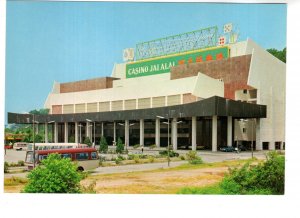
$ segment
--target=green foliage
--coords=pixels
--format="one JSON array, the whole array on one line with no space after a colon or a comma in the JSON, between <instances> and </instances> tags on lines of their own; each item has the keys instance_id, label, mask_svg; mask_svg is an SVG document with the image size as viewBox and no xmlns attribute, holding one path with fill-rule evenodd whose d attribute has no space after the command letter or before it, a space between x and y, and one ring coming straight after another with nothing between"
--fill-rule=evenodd
<instances>
[{"instance_id":1,"label":"green foliage","mask_svg":"<svg viewBox=\"0 0 300 218\"><path fill-rule=\"evenodd\" d=\"M136 149L140 147L140 144L137 144L132 147L135 149Z\"/></svg>"},{"instance_id":2,"label":"green foliage","mask_svg":"<svg viewBox=\"0 0 300 218\"><path fill-rule=\"evenodd\" d=\"M75 135L74 137L73 135L69 137L69 143L75 143Z\"/></svg>"},{"instance_id":3,"label":"green foliage","mask_svg":"<svg viewBox=\"0 0 300 218\"><path fill-rule=\"evenodd\" d=\"M99 166L103 166L103 162L107 161L106 160L105 156L100 156L99 154Z\"/></svg>"},{"instance_id":4,"label":"green foliage","mask_svg":"<svg viewBox=\"0 0 300 218\"><path fill-rule=\"evenodd\" d=\"M45 109L41 108L43 109L36 109L29 111L29 114L42 115L49 114L49 109Z\"/></svg>"},{"instance_id":5,"label":"green foliage","mask_svg":"<svg viewBox=\"0 0 300 218\"><path fill-rule=\"evenodd\" d=\"M89 137L86 137L83 143L88 145L90 148L92 145L91 141Z\"/></svg>"},{"instance_id":6,"label":"green foliage","mask_svg":"<svg viewBox=\"0 0 300 218\"><path fill-rule=\"evenodd\" d=\"M180 155L180 159L183 160L185 160L185 157L182 155Z\"/></svg>"},{"instance_id":7,"label":"green foliage","mask_svg":"<svg viewBox=\"0 0 300 218\"><path fill-rule=\"evenodd\" d=\"M180 154L172 150L169 151L169 156L172 157L178 157L179 155ZM159 154L162 156L168 156L168 150L162 150L164 151L160 151Z\"/></svg>"},{"instance_id":8,"label":"green foliage","mask_svg":"<svg viewBox=\"0 0 300 218\"><path fill-rule=\"evenodd\" d=\"M267 160L265 163L254 166L252 166L248 163L244 165L241 169L236 169L230 170L230 174L226 176L220 184L220 187L224 190L229 194L261 194L259 193L268 194L284 194L284 178L285 164L285 160L284 156L279 156L276 152L272 152L267 155Z\"/></svg>"},{"instance_id":9,"label":"green foliage","mask_svg":"<svg viewBox=\"0 0 300 218\"><path fill-rule=\"evenodd\" d=\"M134 158L135 163L139 163L140 162L140 158L139 155L135 155Z\"/></svg>"},{"instance_id":10,"label":"green foliage","mask_svg":"<svg viewBox=\"0 0 300 218\"><path fill-rule=\"evenodd\" d=\"M24 166L25 165L23 160L19 160L18 163L19 166Z\"/></svg>"},{"instance_id":11,"label":"green foliage","mask_svg":"<svg viewBox=\"0 0 300 218\"><path fill-rule=\"evenodd\" d=\"M285 47L282 51L280 50L276 50L278 49L270 48L272 49L267 49L267 51L277 58L285 63L286 63L286 49Z\"/></svg>"},{"instance_id":12,"label":"green foliage","mask_svg":"<svg viewBox=\"0 0 300 218\"><path fill-rule=\"evenodd\" d=\"M153 144L148 147L151 149L153 149L157 147L156 144Z\"/></svg>"},{"instance_id":13,"label":"green foliage","mask_svg":"<svg viewBox=\"0 0 300 218\"><path fill-rule=\"evenodd\" d=\"M40 143L43 142L43 136L39 134L36 134L35 137L35 141L36 143Z\"/></svg>"},{"instance_id":14,"label":"green foliage","mask_svg":"<svg viewBox=\"0 0 300 218\"><path fill-rule=\"evenodd\" d=\"M238 168L230 169L230 171L219 184L216 185L198 188L184 188L177 193L182 194L229 194L233 195L238 194L245 194L249 195L254 194L264 195L275 194L284 194L284 176L285 160L284 156L279 155L275 152L272 152L267 155L267 161L263 163L253 166L251 166L249 162L245 164L242 168Z\"/></svg>"},{"instance_id":15,"label":"green foliage","mask_svg":"<svg viewBox=\"0 0 300 218\"><path fill-rule=\"evenodd\" d=\"M152 163L154 162L155 158L153 156L149 155L148 158L149 162Z\"/></svg>"},{"instance_id":16,"label":"green foliage","mask_svg":"<svg viewBox=\"0 0 300 218\"><path fill-rule=\"evenodd\" d=\"M8 162L5 161L4 164L4 173L8 173L8 169L9 165Z\"/></svg>"},{"instance_id":17,"label":"green foliage","mask_svg":"<svg viewBox=\"0 0 300 218\"><path fill-rule=\"evenodd\" d=\"M70 158L62 158L57 154L50 154L46 159L42 160L42 165L40 165L30 172L27 176L29 180L27 184L24 189L24 192L29 193L80 193L80 181L82 178L81 174L77 170L77 166L71 162Z\"/></svg>"},{"instance_id":18,"label":"green foliage","mask_svg":"<svg viewBox=\"0 0 300 218\"><path fill-rule=\"evenodd\" d=\"M116 146L116 153L122 153L124 150L124 145L121 139L122 138L118 138Z\"/></svg>"},{"instance_id":19,"label":"green foliage","mask_svg":"<svg viewBox=\"0 0 300 218\"><path fill-rule=\"evenodd\" d=\"M81 188L81 192L84 193L92 194L96 194L95 185L96 187L96 182L95 180L91 182L87 187L83 186Z\"/></svg>"},{"instance_id":20,"label":"green foliage","mask_svg":"<svg viewBox=\"0 0 300 218\"><path fill-rule=\"evenodd\" d=\"M101 137L100 142L99 153L107 153L108 149L108 144L105 137L103 137L105 136Z\"/></svg>"},{"instance_id":21,"label":"green foliage","mask_svg":"<svg viewBox=\"0 0 300 218\"><path fill-rule=\"evenodd\" d=\"M189 151L186 155L186 159L188 160L190 164L196 164L194 165L198 164L202 164L203 163L203 159L202 161L201 157L198 156L196 151Z\"/></svg>"}]
</instances>

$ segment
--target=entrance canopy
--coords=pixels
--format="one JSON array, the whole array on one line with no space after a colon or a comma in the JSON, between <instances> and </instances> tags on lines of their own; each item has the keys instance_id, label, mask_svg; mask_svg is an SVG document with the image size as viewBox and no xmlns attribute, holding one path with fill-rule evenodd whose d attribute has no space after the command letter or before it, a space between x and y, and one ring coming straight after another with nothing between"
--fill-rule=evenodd
<instances>
[{"instance_id":1,"label":"entrance canopy","mask_svg":"<svg viewBox=\"0 0 300 218\"><path fill-rule=\"evenodd\" d=\"M62 114L35 115L34 120L40 123L55 122L84 122L88 119L97 122L105 121L128 120L150 119L154 119L158 116L162 116L168 118L174 118L191 117L195 116L199 117L216 116L230 116L237 119L258 118L266 118L266 106L231 100L216 96L195 102L186 104L172 106L144 109L143 109L102 112L86 113ZM8 113L8 123L12 123L23 124L32 123L33 114L28 114Z\"/></svg>"}]
</instances>

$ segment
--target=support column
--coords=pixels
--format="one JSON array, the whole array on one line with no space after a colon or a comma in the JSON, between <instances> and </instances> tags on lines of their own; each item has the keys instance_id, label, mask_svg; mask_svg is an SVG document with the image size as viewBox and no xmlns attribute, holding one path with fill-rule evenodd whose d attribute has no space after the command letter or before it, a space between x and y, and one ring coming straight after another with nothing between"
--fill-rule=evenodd
<instances>
[{"instance_id":1,"label":"support column","mask_svg":"<svg viewBox=\"0 0 300 218\"><path fill-rule=\"evenodd\" d=\"M260 134L260 119L258 119L260 118L256 119L256 150L263 150L261 139Z\"/></svg>"},{"instance_id":2,"label":"support column","mask_svg":"<svg viewBox=\"0 0 300 218\"><path fill-rule=\"evenodd\" d=\"M48 137L48 123L45 123L45 143L48 143L49 142Z\"/></svg>"},{"instance_id":3,"label":"support column","mask_svg":"<svg viewBox=\"0 0 300 218\"><path fill-rule=\"evenodd\" d=\"M283 145L284 142L280 142L280 150L284 150Z\"/></svg>"},{"instance_id":4,"label":"support column","mask_svg":"<svg viewBox=\"0 0 300 218\"><path fill-rule=\"evenodd\" d=\"M115 146L116 144L116 122L114 122L114 132L113 139Z\"/></svg>"},{"instance_id":5,"label":"support column","mask_svg":"<svg viewBox=\"0 0 300 218\"><path fill-rule=\"evenodd\" d=\"M35 134L38 134L39 132L39 123L36 123L35 126L36 126L36 130Z\"/></svg>"},{"instance_id":6,"label":"support column","mask_svg":"<svg viewBox=\"0 0 300 218\"><path fill-rule=\"evenodd\" d=\"M78 134L78 122L75 122L75 143L79 143Z\"/></svg>"},{"instance_id":7,"label":"support column","mask_svg":"<svg viewBox=\"0 0 300 218\"><path fill-rule=\"evenodd\" d=\"M143 146L144 146L144 119L140 119L140 145Z\"/></svg>"},{"instance_id":8,"label":"support column","mask_svg":"<svg viewBox=\"0 0 300 218\"><path fill-rule=\"evenodd\" d=\"M197 128L196 130L197 126L196 128L197 124L196 126L197 122L195 115L193 118L192 116L192 150L195 151L196 151L196 148L197 144L196 146L197 131L196 132Z\"/></svg>"},{"instance_id":9,"label":"support column","mask_svg":"<svg viewBox=\"0 0 300 218\"><path fill-rule=\"evenodd\" d=\"M86 125L86 137L89 137L91 141L90 134L90 127L89 126L90 124L87 120Z\"/></svg>"},{"instance_id":10,"label":"support column","mask_svg":"<svg viewBox=\"0 0 300 218\"><path fill-rule=\"evenodd\" d=\"M171 132L172 136L172 140L173 150L177 150L177 118L173 118L172 123L172 128Z\"/></svg>"},{"instance_id":11,"label":"support column","mask_svg":"<svg viewBox=\"0 0 300 218\"><path fill-rule=\"evenodd\" d=\"M232 142L232 116L228 116L227 119L227 146L231 146L233 145Z\"/></svg>"},{"instance_id":12,"label":"support column","mask_svg":"<svg viewBox=\"0 0 300 218\"><path fill-rule=\"evenodd\" d=\"M101 137L105 136L104 135L104 123L102 121L101 126Z\"/></svg>"},{"instance_id":13,"label":"support column","mask_svg":"<svg viewBox=\"0 0 300 218\"><path fill-rule=\"evenodd\" d=\"M217 151L217 116L212 116L212 151L215 152Z\"/></svg>"},{"instance_id":14,"label":"support column","mask_svg":"<svg viewBox=\"0 0 300 218\"><path fill-rule=\"evenodd\" d=\"M129 120L125 120L125 141L124 144L125 142L125 147L129 146Z\"/></svg>"},{"instance_id":15,"label":"support column","mask_svg":"<svg viewBox=\"0 0 300 218\"><path fill-rule=\"evenodd\" d=\"M68 143L68 124L66 121L64 124L64 142L67 143Z\"/></svg>"},{"instance_id":16,"label":"support column","mask_svg":"<svg viewBox=\"0 0 300 218\"><path fill-rule=\"evenodd\" d=\"M156 118L155 129L155 143L157 147L160 147L160 119L158 118Z\"/></svg>"},{"instance_id":17,"label":"support column","mask_svg":"<svg viewBox=\"0 0 300 218\"><path fill-rule=\"evenodd\" d=\"M58 143L58 124L56 121L54 124L54 143Z\"/></svg>"}]
</instances>

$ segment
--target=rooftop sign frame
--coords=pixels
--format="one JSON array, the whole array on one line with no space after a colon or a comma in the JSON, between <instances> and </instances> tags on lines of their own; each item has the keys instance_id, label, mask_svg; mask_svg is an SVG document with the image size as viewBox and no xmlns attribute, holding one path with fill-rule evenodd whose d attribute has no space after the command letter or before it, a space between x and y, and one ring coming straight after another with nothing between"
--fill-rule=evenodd
<instances>
[{"instance_id":1,"label":"rooftop sign frame","mask_svg":"<svg viewBox=\"0 0 300 218\"><path fill-rule=\"evenodd\" d=\"M136 47L136 60L142 60L157 57L174 54L179 53L196 50L203 49L216 46L218 41L218 26L210 27L190 32L180 34L166 37L137 44Z\"/></svg>"}]
</instances>

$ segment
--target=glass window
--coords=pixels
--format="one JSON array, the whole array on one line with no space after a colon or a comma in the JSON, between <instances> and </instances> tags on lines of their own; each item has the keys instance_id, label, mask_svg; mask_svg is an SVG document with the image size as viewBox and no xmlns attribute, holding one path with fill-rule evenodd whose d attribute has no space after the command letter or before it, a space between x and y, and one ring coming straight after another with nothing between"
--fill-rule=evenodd
<instances>
[{"instance_id":1,"label":"glass window","mask_svg":"<svg viewBox=\"0 0 300 218\"><path fill-rule=\"evenodd\" d=\"M91 155L91 159L97 159L97 152L92 152Z\"/></svg>"},{"instance_id":2,"label":"glass window","mask_svg":"<svg viewBox=\"0 0 300 218\"><path fill-rule=\"evenodd\" d=\"M69 153L65 153L67 154L61 154L61 157L64 158L71 158L71 154Z\"/></svg>"},{"instance_id":3,"label":"glass window","mask_svg":"<svg viewBox=\"0 0 300 218\"><path fill-rule=\"evenodd\" d=\"M87 160L88 158L88 153L76 153L76 159L79 160Z\"/></svg>"},{"instance_id":4,"label":"glass window","mask_svg":"<svg viewBox=\"0 0 300 218\"><path fill-rule=\"evenodd\" d=\"M40 161L47 158L49 156L47 155L39 155L38 158L39 162Z\"/></svg>"},{"instance_id":5,"label":"glass window","mask_svg":"<svg viewBox=\"0 0 300 218\"><path fill-rule=\"evenodd\" d=\"M32 163L33 161L33 152L27 152L26 158L25 162Z\"/></svg>"}]
</instances>

